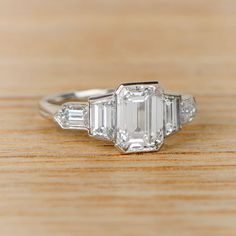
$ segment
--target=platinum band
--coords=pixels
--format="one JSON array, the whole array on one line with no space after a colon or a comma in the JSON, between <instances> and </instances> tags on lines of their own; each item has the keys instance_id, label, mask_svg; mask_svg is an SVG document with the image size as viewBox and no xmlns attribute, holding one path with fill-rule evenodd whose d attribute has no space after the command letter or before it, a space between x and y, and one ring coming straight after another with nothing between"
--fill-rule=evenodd
<instances>
[{"instance_id":1,"label":"platinum band","mask_svg":"<svg viewBox=\"0 0 236 236\"><path fill-rule=\"evenodd\" d=\"M112 93L115 91L111 89L92 89L90 90L78 91L63 93L56 94L45 97L41 100L39 104L40 112L44 117L52 118L53 119L55 115L61 106L62 105L69 102L75 102L79 104L85 104L89 105L89 99L92 97L96 96L100 96Z\"/></svg>"},{"instance_id":2,"label":"platinum band","mask_svg":"<svg viewBox=\"0 0 236 236\"><path fill-rule=\"evenodd\" d=\"M157 112L163 121L163 136L160 140L161 145L164 139L165 138L181 130L182 126L192 121L196 114L196 102L193 96L187 95L180 95L173 93L167 93L161 90L158 90L159 95L153 95L151 91L155 86L159 86L158 82L145 82L143 83L122 84L117 90L109 89L96 89L57 94L43 98L40 102L40 113L44 116L52 119L64 129L81 130L87 130L91 136L99 139L103 139L115 142L117 146L125 152L137 152L158 150L160 147L153 149L146 145L144 149L137 147L137 143L132 143L132 145L136 147L128 148L122 146L115 141L117 139L117 119L124 123L125 118L118 119L121 112L116 111L120 108L120 111L122 111L127 108L129 110L133 109L139 115L135 115L139 123L136 128L135 135L143 133L144 132L139 131L141 126L146 128L145 138L147 133L146 126L153 135L153 130L149 126L155 122L146 121L157 117L154 112L150 111L150 107L153 107L153 102L160 101L156 104L163 104L163 109L159 109ZM123 103L126 105L121 105L126 98L122 97L119 93L124 93L119 91L131 91L132 96L128 98L129 103ZM135 99L140 95L141 103L137 107ZM134 124L132 122L125 124L128 128ZM128 136L131 141L130 134L126 134L125 139L126 141ZM147 94L144 100L143 98L144 90ZM150 101L146 98L153 98ZM118 134L122 136L122 132L118 133Z\"/></svg>"}]
</instances>

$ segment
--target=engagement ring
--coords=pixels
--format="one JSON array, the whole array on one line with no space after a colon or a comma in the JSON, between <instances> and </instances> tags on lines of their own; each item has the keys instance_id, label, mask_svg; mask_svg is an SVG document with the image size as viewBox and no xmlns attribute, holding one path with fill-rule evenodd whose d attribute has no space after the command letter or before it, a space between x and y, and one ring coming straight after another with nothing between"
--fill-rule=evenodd
<instances>
[{"instance_id":1,"label":"engagement ring","mask_svg":"<svg viewBox=\"0 0 236 236\"><path fill-rule=\"evenodd\" d=\"M124 153L129 153L158 151L164 143L165 138L181 130L182 126L192 121L195 116L197 111L195 98L188 95L181 95L174 93L164 92L158 82L139 82L137 83L128 83L120 85L117 90L102 89L98 89L58 94L43 98L40 102L40 110L41 114L54 120L62 129L81 130L87 130L90 136L95 138L113 142L118 149Z\"/></svg>"}]
</instances>

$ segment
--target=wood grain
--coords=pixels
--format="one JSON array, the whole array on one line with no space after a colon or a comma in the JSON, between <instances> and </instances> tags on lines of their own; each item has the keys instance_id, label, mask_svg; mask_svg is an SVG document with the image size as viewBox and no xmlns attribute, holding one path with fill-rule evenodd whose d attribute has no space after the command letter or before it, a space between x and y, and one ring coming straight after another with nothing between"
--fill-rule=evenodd
<instances>
[{"instance_id":1,"label":"wood grain","mask_svg":"<svg viewBox=\"0 0 236 236\"><path fill-rule=\"evenodd\" d=\"M69 0L52 1L40 0L0 0L0 234L5 236L52 235L108 236L179 235L184 236L235 235L236 229L236 53L236 2L232 0L151 0L143 1L135 0L87 1ZM96 87L115 87L122 82L159 80L166 89L193 94L197 97L199 108L199 115L194 123L184 128L182 132L168 139L163 149L158 153L131 155L121 155L111 144L91 139L83 132L62 131L53 124L39 117L37 103L41 96L51 93L77 89L84 89Z\"/></svg>"}]
</instances>

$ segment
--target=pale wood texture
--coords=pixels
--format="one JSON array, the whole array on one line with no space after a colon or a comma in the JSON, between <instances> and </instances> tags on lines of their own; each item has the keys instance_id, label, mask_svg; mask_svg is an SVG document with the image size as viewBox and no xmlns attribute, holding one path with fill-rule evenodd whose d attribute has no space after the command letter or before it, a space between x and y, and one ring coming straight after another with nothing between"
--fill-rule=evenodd
<instances>
[{"instance_id":1,"label":"pale wood texture","mask_svg":"<svg viewBox=\"0 0 236 236\"><path fill-rule=\"evenodd\" d=\"M0 0L0 236L52 235L107 236L125 235L129 236L186 235L236 235L236 4L235 0L96 0ZM123 156L110 144L87 137L86 132L63 132L52 123L38 116L37 102L41 96L56 92L97 87L115 87L122 82L159 80L164 87L174 91L185 92L196 95L199 105L199 115L195 122L187 127L180 133L168 139L163 149L158 153L131 155Z\"/></svg>"}]
</instances>

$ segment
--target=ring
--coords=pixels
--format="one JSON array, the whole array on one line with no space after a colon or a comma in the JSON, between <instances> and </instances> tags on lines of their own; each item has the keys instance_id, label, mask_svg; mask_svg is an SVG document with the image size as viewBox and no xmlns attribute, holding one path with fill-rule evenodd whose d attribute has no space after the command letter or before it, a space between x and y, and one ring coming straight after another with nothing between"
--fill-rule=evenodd
<instances>
[{"instance_id":1,"label":"ring","mask_svg":"<svg viewBox=\"0 0 236 236\"><path fill-rule=\"evenodd\" d=\"M183 125L192 121L196 115L197 109L195 98L189 95L182 95L174 93L165 92L157 81L151 82L125 83L119 86L117 90L103 89L97 89L58 94L43 98L40 102L40 113L44 116L53 119L62 129L81 130L87 130L90 136L95 138L113 142L118 149L124 153L150 152L160 150L164 142L165 138L176 133L181 130Z\"/></svg>"}]
</instances>

